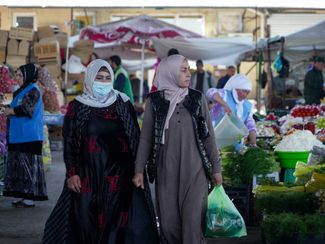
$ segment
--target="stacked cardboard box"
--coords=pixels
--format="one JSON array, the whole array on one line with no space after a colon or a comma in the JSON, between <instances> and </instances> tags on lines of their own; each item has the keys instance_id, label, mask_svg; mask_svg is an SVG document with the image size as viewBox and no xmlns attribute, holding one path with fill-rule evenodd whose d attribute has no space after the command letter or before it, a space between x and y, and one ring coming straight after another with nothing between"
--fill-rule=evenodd
<instances>
[{"instance_id":1,"label":"stacked cardboard box","mask_svg":"<svg viewBox=\"0 0 325 244\"><path fill-rule=\"evenodd\" d=\"M16 68L29 62L29 57L31 42L33 41L34 35L33 29L12 27L9 32L9 38L10 38L7 45L7 52L6 63L10 65L15 68Z\"/></svg>"},{"instance_id":2,"label":"stacked cardboard box","mask_svg":"<svg viewBox=\"0 0 325 244\"><path fill-rule=\"evenodd\" d=\"M74 56L80 57L82 63L86 65L89 63L91 56L94 52L94 42L90 40L80 40L75 42L74 43L74 47L71 52L71 54L76 55Z\"/></svg>"},{"instance_id":3,"label":"stacked cardboard box","mask_svg":"<svg viewBox=\"0 0 325 244\"><path fill-rule=\"evenodd\" d=\"M61 62L60 53L59 42L54 40L52 40L47 42L43 41L38 43L34 45L34 54L37 58L38 63L43 66L46 66L54 79L57 81L59 87L61 87Z\"/></svg>"}]
</instances>

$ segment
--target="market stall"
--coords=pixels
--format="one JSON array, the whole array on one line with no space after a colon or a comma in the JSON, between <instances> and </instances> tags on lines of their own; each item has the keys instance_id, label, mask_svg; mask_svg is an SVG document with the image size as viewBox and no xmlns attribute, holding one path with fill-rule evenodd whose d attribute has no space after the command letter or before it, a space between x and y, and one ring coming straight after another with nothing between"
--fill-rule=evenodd
<instances>
[{"instance_id":1,"label":"market stall","mask_svg":"<svg viewBox=\"0 0 325 244\"><path fill-rule=\"evenodd\" d=\"M270 113L266 116L257 117L257 148L244 147L239 151L227 146L221 146L221 154L223 161L223 173L225 189L244 218L246 224L261 224L265 230L266 239L274 241L270 224L281 217L299 221L303 224L314 218L318 224L325 226L325 218L318 213L324 211L325 201L324 197L325 183L325 104L317 106L296 106L285 115L281 114ZM301 213L308 214L305 218L301 217ZM286 215L276 215L284 211ZM297 202L300 198L304 203ZM282 229L285 224L281 222ZM267 205L272 201L272 206ZM309 207L303 206L309 203Z\"/></svg>"}]
</instances>

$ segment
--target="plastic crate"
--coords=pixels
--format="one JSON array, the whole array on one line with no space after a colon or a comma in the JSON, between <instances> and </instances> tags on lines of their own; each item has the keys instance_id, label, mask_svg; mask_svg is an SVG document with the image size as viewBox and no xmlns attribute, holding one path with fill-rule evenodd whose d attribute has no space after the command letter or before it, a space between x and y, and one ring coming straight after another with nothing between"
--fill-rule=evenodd
<instances>
[{"instance_id":1,"label":"plastic crate","mask_svg":"<svg viewBox=\"0 0 325 244\"><path fill-rule=\"evenodd\" d=\"M27 28L15 27L11 27L9 34L9 38L13 39L24 40L32 41L33 39L34 32L33 29Z\"/></svg>"},{"instance_id":2,"label":"plastic crate","mask_svg":"<svg viewBox=\"0 0 325 244\"><path fill-rule=\"evenodd\" d=\"M250 185L244 185L236 187L224 186L225 191L229 197L233 202L235 206L242 216L246 224L252 222L252 218L253 204L251 189L252 190Z\"/></svg>"}]
</instances>

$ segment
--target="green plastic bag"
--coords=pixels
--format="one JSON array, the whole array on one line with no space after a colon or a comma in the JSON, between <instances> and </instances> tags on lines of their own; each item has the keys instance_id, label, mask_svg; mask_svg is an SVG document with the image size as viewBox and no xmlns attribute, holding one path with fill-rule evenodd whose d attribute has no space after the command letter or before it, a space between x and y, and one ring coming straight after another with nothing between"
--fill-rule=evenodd
<instances>
[{"instance_id":1,"label":"green plastic bag","mask_svg":"<svg viewBox=\"0 0 325 244\"><path fill-rule=\"evenodd\" d=\"M225 192L223 186L216 186L208 196L208 207L206 215L206 224L205 237L241 237L247 235L245 223L241 215L236 208Z\"/></svg>"}]
</instances>

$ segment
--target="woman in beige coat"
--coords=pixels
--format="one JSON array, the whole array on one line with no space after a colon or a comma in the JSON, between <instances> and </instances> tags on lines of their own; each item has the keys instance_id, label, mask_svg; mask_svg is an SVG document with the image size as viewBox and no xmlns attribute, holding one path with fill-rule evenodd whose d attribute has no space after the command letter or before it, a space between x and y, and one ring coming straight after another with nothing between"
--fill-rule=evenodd
<instances>
[{"instance_id":1,"label":"woman in beige coat","mask_svg":"<svg viewBox=\"0 0 325 244\"><path fill-rule=\"evenodd\" d=\"M202 230L207 203L208 183L210 179L216 184L222 184L221 162L215 142L213 130L209 116L206 100L200 92L189 88L190 80L190 75L188 61L182 55L173 55L161 61L158 67L156 79L158 86L158 91L150 94L147 102L136 160L134 182L137 187L143 187L143 175L146 167L151 181L155 180L157 208L161 231L161 242L172 244L191 243L195 244L206 243Z\"/></svg>"}]
</instances>

